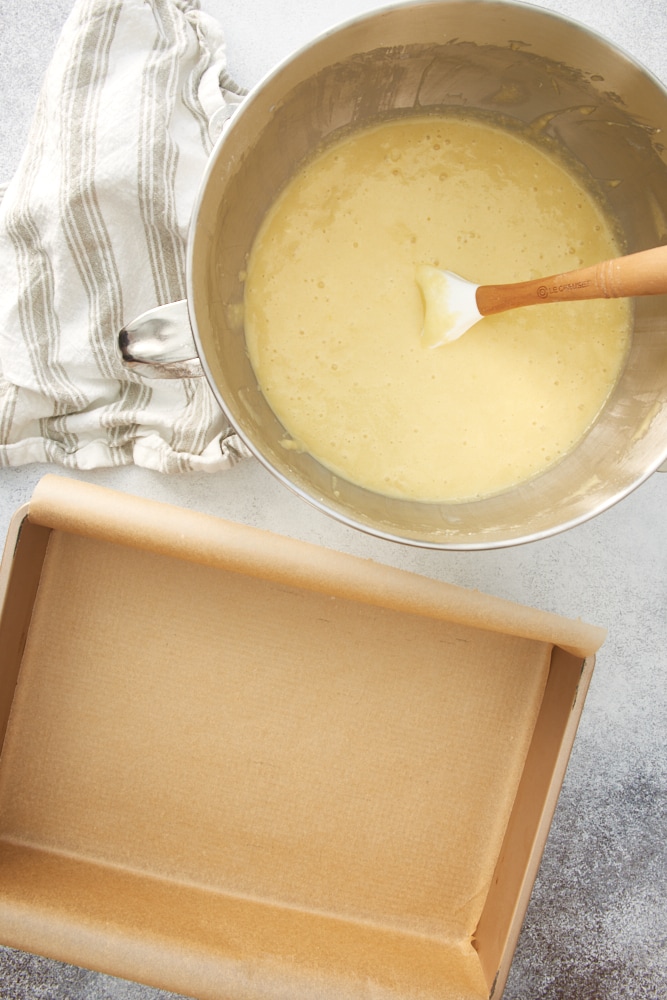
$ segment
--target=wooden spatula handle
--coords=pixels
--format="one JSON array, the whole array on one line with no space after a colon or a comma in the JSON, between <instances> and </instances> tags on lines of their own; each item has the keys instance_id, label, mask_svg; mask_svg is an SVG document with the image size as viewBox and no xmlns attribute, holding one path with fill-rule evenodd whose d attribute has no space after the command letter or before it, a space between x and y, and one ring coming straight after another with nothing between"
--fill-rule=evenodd
<instances>
[{"instance_id":1,"label":"wooden spatula handle","mask_svg":"<svg viewBox=\"0 0 667 1000\"><path fill-rule=\"evenodd\" d=\"M480 285L476 294L477 307L483 316L501 312L521 306L551 302L604 298L612 298L667 293L667 245L599 263L595 265L534 280L504 285Z\"/></svg>"}]
</instances>

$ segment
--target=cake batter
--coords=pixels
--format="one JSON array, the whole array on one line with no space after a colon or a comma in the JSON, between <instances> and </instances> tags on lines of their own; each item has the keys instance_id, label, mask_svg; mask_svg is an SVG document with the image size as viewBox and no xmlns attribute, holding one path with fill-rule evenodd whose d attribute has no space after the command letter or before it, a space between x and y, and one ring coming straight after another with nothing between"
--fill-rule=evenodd
<instances>
[{"instance_id":1,"label":"cake batter","mask_svg":"<svg viewBox=\"0 0 667 1000\"><path fill-rule=\"evenodd\" d=\"M599 199L545 147L518 134L476 118L409 116L351 133L318 154L291 180L268 213L249 258L245 289L245 333L251 361L264 395L286 430L285 446L305 449L335 473L379 493L423 501L459 501L501 492L542 472L572 449L594 421L618 378L628 348L631 309L626 299L562 303L487 317L458 341L434 350L422 345L423 304L414 273L421 263L448 269L478 283L504 283L564 271L623 253Z\"/></svg>"}]
</instances>

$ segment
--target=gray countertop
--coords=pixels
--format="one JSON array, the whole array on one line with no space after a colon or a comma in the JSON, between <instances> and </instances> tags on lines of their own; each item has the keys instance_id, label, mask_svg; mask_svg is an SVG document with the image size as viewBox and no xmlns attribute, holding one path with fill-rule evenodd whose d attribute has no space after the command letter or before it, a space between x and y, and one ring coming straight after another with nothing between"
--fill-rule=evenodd
<instances>
[{"instance_id":1,"label":"gray countertop","mask_svg":"<svg viewBox=\"0 0 667 1000\"><path fill-rule=\"evenodd\" d=\"M607 627L609 636L598 657L594 678L505 995L506 1000L656 1000L667 997L666 731L667 711L667 475L656 474L612 510L561 535L513 549L466 553L422 550L367 537L320 514L289 493L258 464L250 459L221 474L166 477L133 467L76 474L78 478L251 524ZM201 5L218 18L226 32L230 73L248 88L288 53L337 21L378 5L365 0L306 0L207 0ZM68 0L4 0L0 9L0 77L2 81L0 177L8 180L17 165L42 74L71 5ZM0 997L151 1000L166 993L7 949L0 949ZM646 0L635 6L616 0L554 0L545 6L581 21L613 40L667 82L667 7L662 0ZM28 499L37 480L50 468L33 465L0 470L0 537L4 537L11 513Z\"/></svg>"}]
</instances>

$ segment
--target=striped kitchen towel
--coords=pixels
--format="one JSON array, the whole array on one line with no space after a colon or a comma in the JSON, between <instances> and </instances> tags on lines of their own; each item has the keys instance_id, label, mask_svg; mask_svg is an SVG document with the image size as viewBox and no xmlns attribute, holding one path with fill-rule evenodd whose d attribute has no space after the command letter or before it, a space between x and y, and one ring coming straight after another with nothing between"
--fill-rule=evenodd
<instances>
[{"instance_id":1,"label":"striped kitchen towel","mask_svg":"<svg viewBox=\"0 0 667 1000\"><path fill-rule=\"evenodd\" d=\"M149 380L122 368L116 340L121 327L148 308L185 297L185 235L200 180L221 121L243 96L226 72L224 36L216 21L188 0L76 0L46 73L23 157L0 202L0 466L52 461L77 470L132 463L163 472L225 469L248 452L227 426L205 379Z\"/></svg>"}]
</instances>

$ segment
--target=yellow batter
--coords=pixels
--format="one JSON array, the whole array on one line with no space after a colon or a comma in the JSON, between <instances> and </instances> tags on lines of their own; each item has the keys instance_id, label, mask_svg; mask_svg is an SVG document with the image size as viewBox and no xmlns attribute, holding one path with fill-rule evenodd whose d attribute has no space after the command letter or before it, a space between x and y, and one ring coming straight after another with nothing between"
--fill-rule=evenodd
<instances>
[{"instance_id":1,"label":"yellow batter","mask_svg":"<svg viewBox=\"0 0 667 1000\"><path fill-rule=\"evenodd\" d=\"M551 304L486 318L456 342L433 350L422 345L423 305L415 274L420 263L448 269L478 283L505 283L555 273L618 255L621 251L599 203L563 165L535 143L479 120L433 116L402 118L350 135L321 152L289 183L268 214L249 258L245 290L245 333L250 357L263 393L287 431L285 445L305 449L337 474L380 493L428 501L461 500L497 493L538 474L573 448L595 419L617 379L626 354L630 327L630 305L624 300Z\"/></svg>"}]
</instances>

